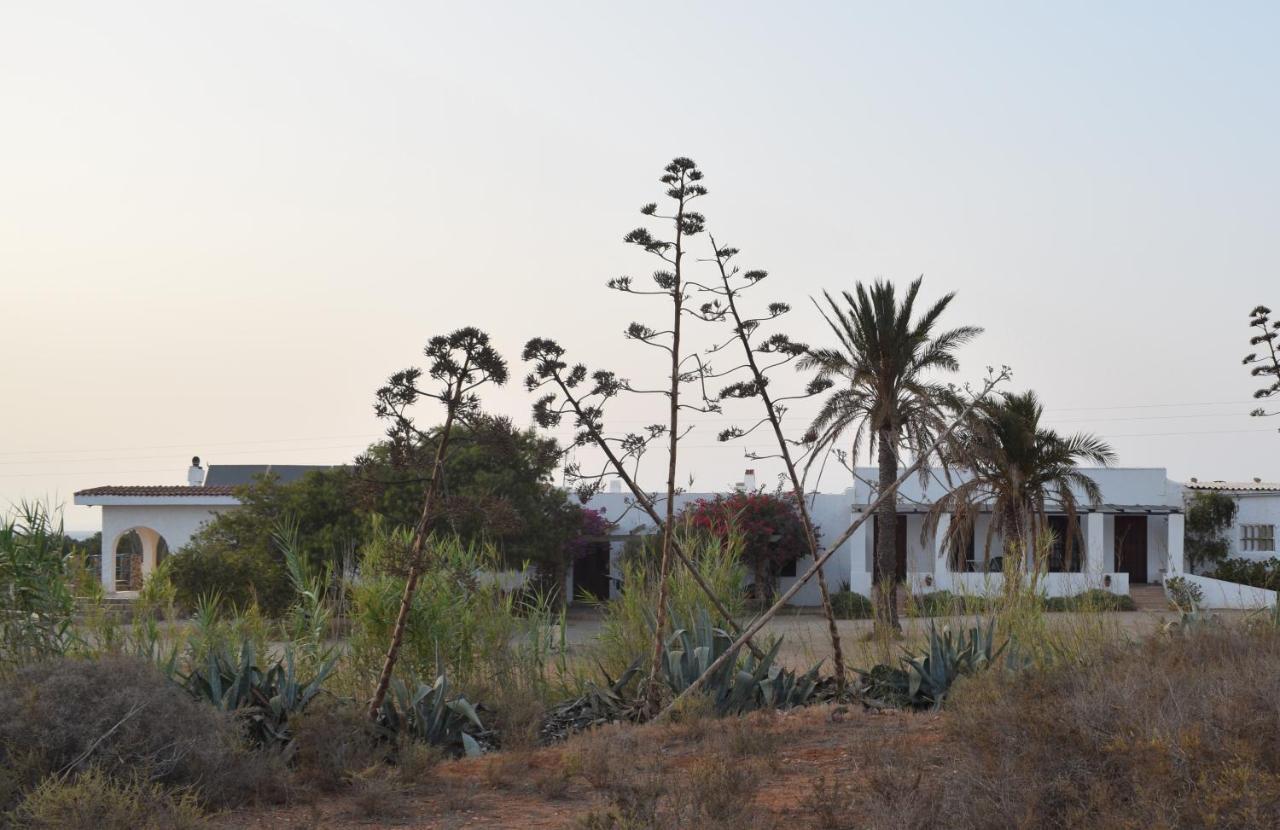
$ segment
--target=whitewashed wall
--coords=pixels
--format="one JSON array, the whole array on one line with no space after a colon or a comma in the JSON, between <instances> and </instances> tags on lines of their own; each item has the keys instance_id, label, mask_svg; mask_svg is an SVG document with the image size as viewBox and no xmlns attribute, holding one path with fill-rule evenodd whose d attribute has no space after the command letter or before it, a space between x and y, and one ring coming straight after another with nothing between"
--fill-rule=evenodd
<instances>
[{"instance_id":1,"label":"whitewashed wall","mask_svg":"<svg viewBox=\"0 0 1280 830\"><path fill-rule=\"evenodd\" d=\"M171 554L176 552L188 542L201 525L220 512L235 509L235 505L206 505L168 504L164 505L102 505L102 584L109 594L115 591L115 550L120 538L130 530L138 530L143 544L143 572L145 578L154 569L156 548L159 537L163 537Z\"/></svg>"}]
</instances>

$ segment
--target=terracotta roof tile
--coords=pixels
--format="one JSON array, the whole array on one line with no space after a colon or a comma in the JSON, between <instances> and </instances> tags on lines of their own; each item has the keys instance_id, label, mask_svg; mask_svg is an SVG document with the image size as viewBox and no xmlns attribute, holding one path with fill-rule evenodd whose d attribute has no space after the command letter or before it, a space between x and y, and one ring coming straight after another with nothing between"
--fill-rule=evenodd
<instances>
[{"instance_id":1,"label":"terracotta roof tile","mask_svg":"<svg viewBox=\"0 0 1280 830\"><path fill-rule=\"evenodd\" d=\"M179 485L169 486L137 485L115 486L108 485L77 491L74 496L170 497L234 496L235 485L194 486L183 486Z\"/></svg>"}]
</instances>

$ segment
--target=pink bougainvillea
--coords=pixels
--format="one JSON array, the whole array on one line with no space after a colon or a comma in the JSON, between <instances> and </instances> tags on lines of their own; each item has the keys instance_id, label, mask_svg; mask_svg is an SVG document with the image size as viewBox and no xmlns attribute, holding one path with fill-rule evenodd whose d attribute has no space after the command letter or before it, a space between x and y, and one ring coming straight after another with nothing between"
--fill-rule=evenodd
<instances>
[{"instance_id":1,"label":"pink bougainvillea","mask_svg":"<svg viewBox=\"0 0 1280 830\"><path fill-rule=\"evenodd\" d=\"M695 526L722 538L727 536L732 525L742 537L744 562L754 573L757 597L771 596L776 589L778 577L783 568L809 552L803 524L792 498L760 492L736 492L729 495L719 495L711 499L700 499L684 509L683 514Z\"/></svg>"}]
</instances>

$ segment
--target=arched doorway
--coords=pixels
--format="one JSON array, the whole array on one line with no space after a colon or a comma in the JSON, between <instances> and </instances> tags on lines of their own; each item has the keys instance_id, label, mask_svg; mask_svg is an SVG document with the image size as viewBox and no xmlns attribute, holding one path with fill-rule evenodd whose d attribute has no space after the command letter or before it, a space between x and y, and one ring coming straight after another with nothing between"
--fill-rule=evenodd
<instances>
[{"instance_id":1,"label":"arched doorway","mask_svg":"<svg viewBox=\"0 0 1280 830\"><path fill-rule=\"evenodd\" d=\"M114 549L115 577L115 591L140 591L146 578L169 553L168 543L157 531L146 527L134 527L122 533L117 539Z\"/></svg>"}]
</instances>

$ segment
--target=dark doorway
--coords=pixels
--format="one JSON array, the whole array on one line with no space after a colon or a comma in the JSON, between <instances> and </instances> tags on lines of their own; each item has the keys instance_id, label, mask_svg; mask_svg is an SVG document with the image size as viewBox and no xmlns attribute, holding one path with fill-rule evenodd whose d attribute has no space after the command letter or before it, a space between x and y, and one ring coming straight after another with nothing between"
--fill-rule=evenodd
<instances>
[{"instance_id":1,"label":"dark doorway","mask_svg":"<svg viewBox=\"0 0 1280 830\"><path fill-rule=\"evenodd\" d=\"M575 600L585 600L589 597L593 600L605 600L609 598L610 558L610 544L592 544L590 552L574 562L573 577Z\"/></svg>"},{"instance_id":2,"label":"dark doorway","mask_svg":"<svg viewBox=\"0 0 1280 830\"><path fill-rule=\"evenodd\" d=\"M1115 562L1115 573L1128 573L1130 584L1144 584L1148 582L1147 540L1147 516L1125 516L1117 515L1115 519L1114 536Z\"/></svg>"},{"instance_id":3,"label":"dark doorway","mask_svg":"<svg viewBox=\"0 0 1280 830\"><path fill-rule=\"evenodd\" d=\"M1051 542L1048 554L1048 572L1080 572L1082 568L1084 547L1080 516L1073 522L1065 515L1048 516L1047 529L1051 535Z\"/></svg>"},{"instance_id":4,"label":"dark doorway","mask_svg":"<svg viewBox=\"0 0 1280 830\"><path fill-rule=\"evenodd\" d=\"M907 517L903 515L897 515L894 534L896 551L895 562L895 582L905 582L907 577ZM875 567L876 555L879 545L880 521L878 515L874 521L873 536L872 563L873 585L879 582L879 570Z\"/></svg>"}]
</instances>

